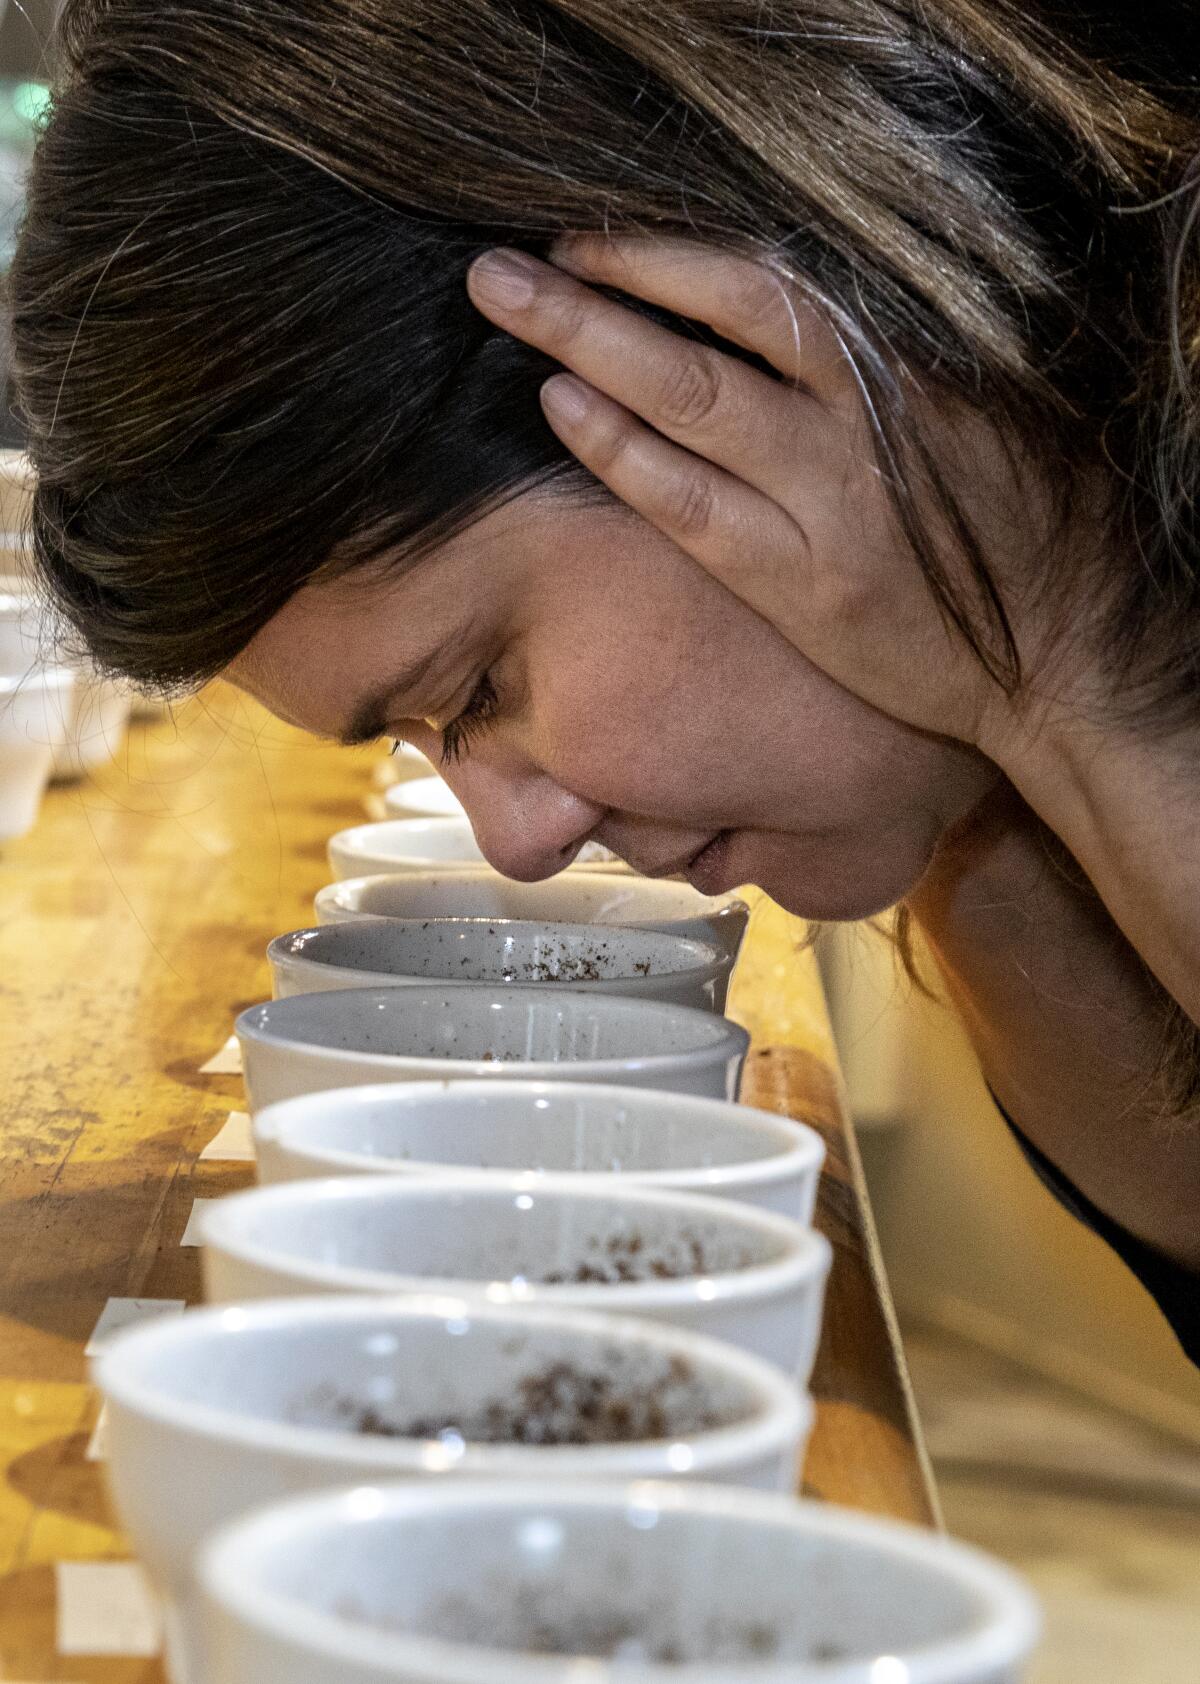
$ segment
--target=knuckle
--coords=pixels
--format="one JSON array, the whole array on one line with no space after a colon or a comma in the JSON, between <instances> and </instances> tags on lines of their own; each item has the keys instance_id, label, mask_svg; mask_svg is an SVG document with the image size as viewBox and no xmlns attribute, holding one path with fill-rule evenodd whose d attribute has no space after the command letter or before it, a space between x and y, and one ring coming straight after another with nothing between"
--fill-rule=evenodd
<instances>
[{"instance_id":1,"label":"knuckle","mask_svg":"<svg viewBox=\"0 0 1200 1684\"><path fill-rule=\"evenodd\" d=\"M590 424L586 441L576 452L594 472L607 481L626 477L631 470L630 454L635 438L635 428L630 418L619 412L605 417L603 421Z\"/></svg>"},{"instance_id":2,"label":"knuckle","mask_svg":"<svg viewBox=\"0 0 1200 1684\"><path fill-rule=\"evenodd\" d=\"M565 349L573 345L582 339L591 319L589 305L592 301L589 294L574 283L554 287L546 301L547 311L552 324L555 343Z\"/></svg>"},{"instance_id":3,"label":"knuckle","mask_svg":"<svg viewBox=\"0 0 1200 1684\"><path fill-rule=\"evenodd\" d=\"M677 359L665 377L658 407L665 424L682 428L693 428L709 418L719 403L722 390L722 380L715 360L698 349L690 349Z\"/></svg>"},{"instance_id":4,"label":"knuckle","mask_svg":"<svg viewBox=\"0 0 1200 1684\"><path fill-rule=\"evenodd\" d=\"M859 628L870 623L879 614L879 593L877 584L865 569L857 568L820 569L811 580L812 610L824 623L849 638Z\"/></svg>"},{"instance_id":5,"label":"knuckle","mask_svg":"<svg viewBox=\"0 0 1200 1684\"><path fill-rule=\"evenodd\" d=\"M611 240L607 241L597 234L589 232L571 232L560 236L554 241L551 251L551 260L569 267L594 267L604 262L611 252Z\"/></svg>"},{"instance_id":6,"label":"knuckle","mask_svg":"<svg viewBox=\"0 0 1200 1684\"><path fill-rule=\"evenodd\" d=\"M782 282L764 269L750 262L737 266L728 279L722 304L724 319L752 330L774 326L786 309L786 301Z\"/></svg>"},{"instance_id":7,"label":"knuckle","mask_svg":"<svg viewBox=\"0 0 1200 1684\"><path fill-rule=\"evenodd\" d=\"M715 492L710 478L703 473L694 471L685 474L674 488L670 497L667 517L669 526L683 537L694 539L705 534L712 525L715 512Z\"/></svg>"}]
</instances>

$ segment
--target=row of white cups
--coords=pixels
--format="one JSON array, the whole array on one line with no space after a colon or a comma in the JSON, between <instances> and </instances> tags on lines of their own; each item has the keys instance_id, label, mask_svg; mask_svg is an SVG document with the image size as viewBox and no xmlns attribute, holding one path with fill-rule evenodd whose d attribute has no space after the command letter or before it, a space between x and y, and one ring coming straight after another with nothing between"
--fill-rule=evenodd
<instances>
[{"instance_id":1,"label":"row of white cups","mask_svg":"<svg viewBox=\"0 0 1200 1684\"><path fill-rule=\"evenodd\" d=\"M48 782L78 779L111 757L118 750L131 712L138 701L129 685L101 674L87 660L64 657L61 641L45 613L29 567L27 526L34 481L26 457L18 451L0 451L0 845L28 833L34 826Z\"/></svg>"},{"instance_id":2,"label":"row of white cups","mask_svg":"<svg viewBox=\"0 0 1200 1684\"><path fill-rule=\"evenodd\" d=\"M1004 1568L938 1535L793 1498L814 1409L808 1393L831 1247L811 1226L824 1146L804 1124L732 1103L749 1038L721 1014L748 911L596 862L539 885L512 884L448 840L454 814L360 826L330 844L335 881L317 896L317 923L270 944L275 998L237 1019L261 1185L215 1202L200 1221L207 1308L149 1322L106 1343L93 1368L108 1411L109 1475L118 1511L165 1605L169 1670L177 1684L808 1684L1012 1684L1034 1644L1039 1619L1029 1594Z\"/></svg>"}]
</instances>

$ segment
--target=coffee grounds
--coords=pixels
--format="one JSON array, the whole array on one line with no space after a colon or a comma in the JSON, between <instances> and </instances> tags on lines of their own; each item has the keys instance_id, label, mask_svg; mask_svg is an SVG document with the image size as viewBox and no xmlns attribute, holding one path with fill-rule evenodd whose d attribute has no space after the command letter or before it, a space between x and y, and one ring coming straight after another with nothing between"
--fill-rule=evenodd
<instances>
[{"instance_id":1,"label":"coffee grounds","mask_svg":"<svg viewBox=\"0 0 1200 1684\"><path fill-rule=\"evenodd\" d=\"M582 955L575 957L563 956L556 959L531 960L521 967L506 967L501 974L502 981L530 983L602 981L607 974L596 958Z\"/></svg>"},{"instance_id":2,"label":"coffee grounds","mask_svg":"<svg viewBox=\"0 0 1200 1684\"><path fill-rule=\"evenodd\" d=\"M421 1628L439 1639L498 1648L515 1653L583 1657L629 1664L668 1666L754 1664L784 1660L827 1661L851 1657L852 1649L831 1642L794 1643L772 1621L715 1613L701 1619L698 1628L683 1631L681 1618L665 1594L642 1606L622 1595L623 1608L582 1604L568 1592L548 1596L545 1587L509 1581L508 1576L496 1572L490 1585L478 1587L474 1594L449 1594L432 1606ZM405 1629L404 1625L372 1617L368 1623L381 1629Z\"/></svg>"},{"instance_id":3,"label":"coffee grounds","mask_svg":"<svg viewBox=\"0 0 1200 1684\"><path fill-rule=\"evenodd\" d=\"M707 1273L704 1247L694 1234L682 1233L672 1250L653 1251L639 1233L629 1235L614 1235L604 1244L602 1256L582 1259L571 1271L554 1271L541 1275L541 1283L551 1285L582 1284L627 1284L650 1280L682 1279Z\"/></svg>"},{"instance_id":4,"label":"coffee grounds","mask_svg":"<svg viewBox=\"0 0 1200 1684\"><path fill-rule=\"evenodd\" d=\"M474 1413L442 1413L427 1417L389 1416L376 1406L337 1398L330 1400L331 1411L353 1432L366 1436L428 1440L455 1438L465 1443L534 1446L581 1446L655 1441L678 1435L715 1430L738 1419L737 1412L704 1402L699 1378L686 1360L672 1357L666 1369L636 1382L560 1361L522 1379L512 1399L492 1400Z\"/></svg>"}]
</instances>

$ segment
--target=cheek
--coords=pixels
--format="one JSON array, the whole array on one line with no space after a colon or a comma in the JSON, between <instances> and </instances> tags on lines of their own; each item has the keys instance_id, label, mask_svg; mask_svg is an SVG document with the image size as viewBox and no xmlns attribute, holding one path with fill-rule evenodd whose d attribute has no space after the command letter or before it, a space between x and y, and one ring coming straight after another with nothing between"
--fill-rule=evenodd
<instances>
[{"instance_id":1,"label":"cheek","mask_svg":"<svg viewBox=\"0 0 1200 1684\"><path fill-rule=\"evenodd\" d=\"M682 825L742 826L843 835L890 828L906 813L920 813L939 783L946 747L879 713L831 681L757 616L688 577L675 580L665 561L649 591L645 579L615 582L590 614L580 589L572 614L562 602L521 645L517 677L524 700L513 724L520 747L542 770L573 792L601 805ZM639 612L613 615L612 603L636 602Z\"/></svg>"},{"instance_id":2,"label":"cheek","mask_svg":"<svg viewBox=\"0 0 1200 1684\"><path fill-rule=\"evenodd\" d=\"M720 794L723 779L709 768L721 762L700 709L678 694L657 696L652 685L641 691L601 674L589 684L563 677L540 692L530 720L529 748L541 767L567 787L603 805L649 815L685 817L689 809L702 808Z\"/></svg>"},{"instance_id":3,"label":"cheek","mask_svg":"<svg viewBox=\"0 0 1200 1684\"><path fill-rule=\"evenodd\" d=\"M924 742L915 733L868 708L828 683L808 686L809 706L799 712L781 772L803 804L809 823L819 827L829 824L844 825L890 809L922 783L929 768Z\"/></svg>"},{"instance_id":4,"label":"cheek","mask_svg":"<svg viewBox=\"0 0 1200 1684\"><path fill-rule=\"evenodd\" d=\"M593 637L578 636L564 648L558 641L543 649L532 643L523 651L523 705L514 723L523 747L542 769L574 791L605 806L685 820L690 809L702 811L720 796L741 735L722 698L728 687L724 675L697 654L693 640L648 614L644 623L607 620Z\"/></svg>"},{"instance_id":5,"label":"cheek","mask_svg":"<svg viewBox=\"0 0 1200 1684\"><path fill-rule=\"evenodd\" d=\"M929 769L922 737L853 699L779 639L750 637L739 651L707 645L682 651L667 638L638 640L633 634L623 646L541 663L532 658L526 670L527 705L519 726L524 748L542 769L574 792L605 806L683 823L710 823L824 831L873 824L924 779Z\"/></svg>"}]
</instances>

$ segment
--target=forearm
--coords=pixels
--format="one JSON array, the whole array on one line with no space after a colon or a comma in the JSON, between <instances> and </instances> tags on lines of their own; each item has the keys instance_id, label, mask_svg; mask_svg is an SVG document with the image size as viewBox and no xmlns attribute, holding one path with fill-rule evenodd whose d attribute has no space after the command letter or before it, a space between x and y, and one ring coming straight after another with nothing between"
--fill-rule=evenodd
<instances>
[{"instance_id":1,"label":"forearm","mask_svg":"<svg viewBox=\"0 0 1200 1684\"><path fill-rule=\"evenodd\" d=\"M1200 1127L1195 1116L1172 1100L1162 1058L1171 1032L1170 1005L1084 875L1010 786L1004 785L947 841L908 903L943 973L990 1085L1025 1133L1102 1212L1176 1261L1200 1266Z\"/></svg>"}]
</instances>

